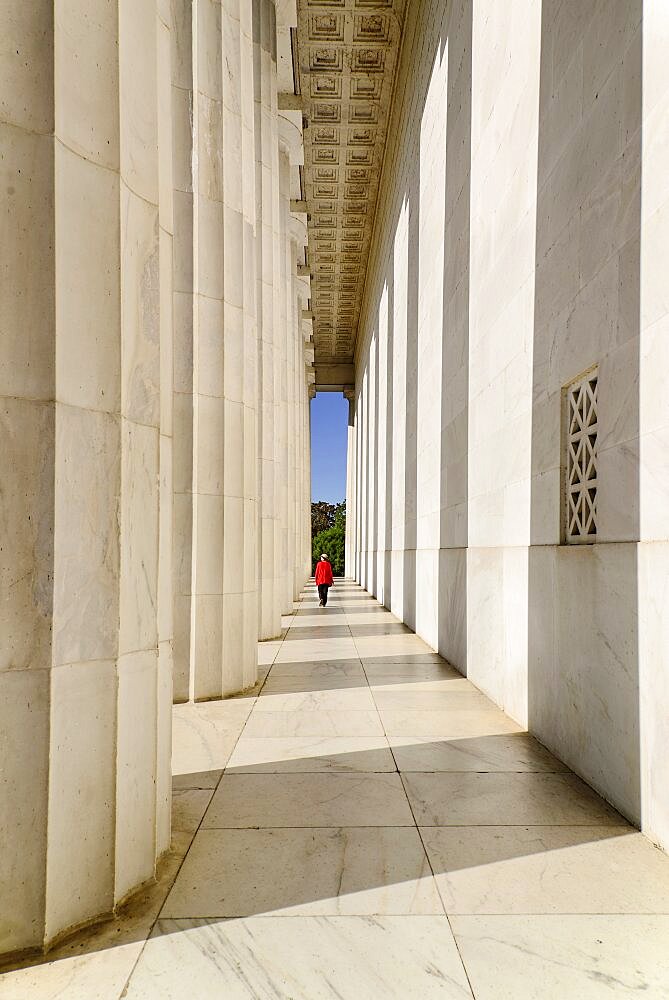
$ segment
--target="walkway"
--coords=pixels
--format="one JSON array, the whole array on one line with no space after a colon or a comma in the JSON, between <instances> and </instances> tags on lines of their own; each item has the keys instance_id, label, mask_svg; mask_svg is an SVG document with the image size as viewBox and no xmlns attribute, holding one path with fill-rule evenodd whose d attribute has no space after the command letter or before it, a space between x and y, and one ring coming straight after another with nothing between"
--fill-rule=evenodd
<instances>
[{"instance_id":1,"label":"walkway","mask_svg":"<svg viewBox=\"0 0 669 1000\"><path fill-rule=\"evenodd\" d=\"M594 1000L642 995L649 1000L669 997L669 861L572 774L358 586L339 583L326 610L318 608L314 585L308 587L281 641L260 646L267 676L260 690L240 699L175 708L174 850L159 881L118 920L56 951L49 962L8 974L0 980L1 1000L212 1000L326 1000L425 1000L475 997L479 1000Z\"/></svg>"}]
</instances>

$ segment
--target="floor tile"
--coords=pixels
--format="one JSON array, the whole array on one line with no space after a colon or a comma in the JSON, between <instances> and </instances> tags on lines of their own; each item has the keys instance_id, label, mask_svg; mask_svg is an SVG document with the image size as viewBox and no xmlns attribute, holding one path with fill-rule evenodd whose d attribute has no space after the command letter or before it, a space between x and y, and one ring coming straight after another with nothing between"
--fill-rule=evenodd
<instances>
[{"instance_id":1,"label":"floor tile","mask_svg":"<svg viewBox=\"0 0 669 1000\"><path fill-rule=\"evenodd\" d=\"M371 686L387 689L398 685L403 688L406 684L409 690L477 690L467 679L452 667L443 662L411 663L398 663L378 661L365 664L365 674Z\"/></svg>"},{"instance_id":2,"label":"floor tile","mask_svg":"<svg viewBox=\"0 0 669 1000\"><path fill-rule=\"evenodd\" d=\"M369 652L357 652L365 668L369 665L374 665L380 663L387 664L426 664L430 663L443 664L446 662L436 652L418 652L406 651L395 654L390 650L384 650L376 654Z\"/></svg>"},{"instance_id":3,"label":"floor tile","mask_svg":"<svg viewBox=\"0 0 669 1000\"><path fill-rule=\"evenodd\" d=\"M665 1000L669 995L669 916L610 915L572 916L458 917L452 919L455 936L478 1000L613 1000L638 996L648 1000Z\"/></svg>"},{"instance_id":4,"label":"floor tile","mask_svg":"<svg viewBox=\"0 0 669 1000\"><path fill-rule=\"evenodd\" d=\"M403 710L379 711L385 730L388 736L440 736L446 738L459 738L477 736L499 735L525 731L520 726L498 709L491 708L476 711L464 710L458 713L434 710Z\"/></svg>"},{"instance_id":5,"label":"floor tile","mask_svg":"<svg viewBox=\"0 0 669 1000\"><path fill-rule=\"evenodd\" d=\"M367 609L363 607L359 612L354 612L349 609L346 613L348 619L350 615L349 625L361 626L369 624L401 624L399 620L390 612L385 609L377 608Z\"/></svg>"},{"instance_id":6,"label":"floor tile","mask_svg":"<svg viewBox=\"0 0 669 1000\"><path fill-rule=\"evenodd\" d=\"M225 774L203 821L203 828L309 827L346 826L414 826L413 816L399 775L384 773L339 774L333 773L270 774Z\"/></svg>"},{"instance_id":7,"label":"floor tile","mask_svg":"<svg viewBox=\"0 0 669 1000\"><path fill-rule=\"evenodd\" d=\"M213 789L188 789L173 792L172 799L172 830L194 833L198 827L212 798Z\"/></svg>"},{"instance_id":8,"label":"floor tile","mask_svg":"<svg viewBox=\"0 0 669 1000\"><path fill-rule=\"evenodd\" d=\"M341 772L390 772L395 770L395 763L385 737L303 737L281 738L249 738L243 735L237 744L228 764L227 771L263 773L284 773L332 771Z\"/></svg>"},{"instance_id":9,"label":"floor tile","mask_svg":"<svg viewBox=\"0 0 669 1000\"><path fill-rule=\"evenodd\" d=\"M347 690L354 691L368 690L368 686L360 667L360 675L351 674L347 675L333 673L313 676L308 673L302 676L294 675L273 674L267 681L262 692L262 697L266 697L271 694L281 694L305 692L323 692ZM259 700L256 707L260 709L262 707Z\"/></svg>"},{"instance_id":10,"label":"floor tile","mask_svg":"<svg viewBox=\"0 0 669 1000\"><path fill-rule=\"evenodd\" d=\"M291 626L291 631L302 631L303 628L322 627L324 623L324 615L327 615L327 624L337 627L343 626L347 627L348 625L341 610L328 605L325 612L321 608L305 610L297 613Z\"/></svg>"},{"instance_id":11,"label":"floor tile","mask_svg":"<svg viewBox=\"0 0 669 1000\"><path fill-rule=\"evenodd\" d=\"M447 771L516 772L569 772L568 768L528 734L519 733L506 736L487 736L446 740L428 737L391 737L389 741L398 767L400 771L431 772Z\"/></svg>"},{"instance_id":12,"label":"floor tile","mask_svg":"<svg viewBox=\"0 0 669 1000\"><path fill-rule=\"evenodd\" d=\"M274 664L268 679L270 681L285 677L338 678L353 677L366 684L365 674L360 661L357 657L347 659L337 660L291 661Z\"/></svg>"},{"instance_id":13,"label":"floor tile","mask_svg":"<svg viewBox=\"0 0 669 1000\"><path fill-rule=\"evenodd\" d=\"M285 638L284 643L288 643L298 641L306 641L310 639L326 640L337 639L351 639L351 631L347 624L335 624L331 623L306 626L301 623L298 626L290 628Z\"/></svg>"},{"instance_id":14,"label":"floor tile","mask_svg":"<svg viewBox=\"0 0 669 1000\"><path fill-rule=\"evenodd\" d=\"M224 767L254 704L254 698L192 704L176 705L173 711L172 770L174 775L184 775L220 769Z\"/></svg>"},{"instance_id":15,"label":"floor tile","mask_svg":"<svg viewBox=\"0 0 669 1000\"><path fill-rule=\"evenodd\" d=\"M443 690L443 686L440 690L407 690L405 686L394 685L392 690L375 687L373 690L375 706L381 711L452 711L457 712L486 710L494 707L487 697L475 689L466 687L466 680L460 689Z\"/></svg>"},{"instance_id":16,"label":"floor tile","mask_svg":"<svg viewBox=\"0 0 669 1000\"><path fill-rule=\"evenodd\" d=\"M347 711L325 710L306 711L254 712L249 719L244 731L244 737L335 736L382 736L384 731L377 713L373 711Z\"/></svg>"},{"instance_id":17,"label":"floor tile","mask_svg":"<svg viewBox=\"0 0 669 1000\"><path fill-rule=\"evenodd\" d=\"M388 828L374 828L235 830L201 829L196 836L162 912L161 917L200 917L247 916L255 914L433 914L443 912L418 832L412 827Z\"/></svg>"},{"instance_id":18,"label":"floor tile","mask_svg":"<svg viewBox=\"0 0 669 1000\"><path fill-rule=\"evenodd\" d=\"M265 687L254 712L270 712L281 711L286 712L324 710L347 711L362 711L375 712L375 701L368 687L355 688L350 686L308 691L278 691L275 686Z\"/></svg>"},{"instance_id":19,"label":"floor tile","mask_svg":"<svg viewBox=\"0 0 669 1000\"><path fill-rule=\"evenodd\" d=\"M222 921L182 920L160 920L132 976L125 1000L209 1000L218 996L236 1000L407 1000L414 997L424 1000L465 1000L472 997L447 920L444 916L383 917L334 916L328 917L264 917Z\"/></svg>"},{"instance_id":20,"label":"floor tile","mask_svg":"<svg viewBox=\"0 0 669 1000\"><path fill-rule=\"evenodd\" d=\"M173 792L191 788L212 789L216 786L223 772L223 768L206 771L190 773L177 774L173 774L172 783Z\"/></svg>"},{"instance_id":21,"label":"floor tile","mask_svg":"<svg viewBox=\"0 0 669 1000\"><path fill-rule=\"evenodd\" d=\"M267 641L258 643L258 664L263 665L272 664L281 646L281 641Z\"/></svg>"},{"instance_id":22,"label":"floor tile","mask_svg":"<svg viewBox=\"0 0 669 1000\"><path fill-rule=\"evenodd\" d=\"M403 778L406 790L419 826L519 825L611 825L625 822L619 814L573 774L529 773L412 773L406 772Z\"/></svg>"},{"instance_id":23,"label":"floor tile","mask_svg":"<svg viewBox=\"0 0 669 1000\"><path fill-rule=\"evenodd\" d=\"M402 655L428 655L437 656L426 643L413 634L405 634L403 635L385 635L369 637L356 637L352 640L355 644L358 654L361 658L381 658L396 657Z\"/></svg>"},{"instance_id":24,"label":"floor tile","mask_svg":"<svg viewBox=\"0 0 669 1000\"><path fill-rule=\"evenodd\" d=\"M321 639L316 638L297 642L284 642L276 658L275 663L307 661L328 661L354 659L358 658L356 647L352 638Z\"/></svg>"},{"instance_id":25,"label":"floor tile","mask_svg":"<svg viewBox=\"0 0 669 1000\"><path fill-rule=\"evenodd\" d=\"M397 635L406 636L410 636L415 640L415 635L408 626L398 621L386 620L381 619L375 622L362 622L356 621L350 625L350 631L354 638L370 638L378 636L393 636Z\"/></svg>"},{"instance_id":26,"label":"floor tile","mask_svg":"<svg viewBox=\"0 0 669 1000\"><path fill-rule=\"evenodd\" d=\"M669 913L669 857L653 847L647 839L632 829L620 826L566 827L515 827L422 828L422 834L447 912L455 914L540 913Z\"/></svg>"}]
</instances>

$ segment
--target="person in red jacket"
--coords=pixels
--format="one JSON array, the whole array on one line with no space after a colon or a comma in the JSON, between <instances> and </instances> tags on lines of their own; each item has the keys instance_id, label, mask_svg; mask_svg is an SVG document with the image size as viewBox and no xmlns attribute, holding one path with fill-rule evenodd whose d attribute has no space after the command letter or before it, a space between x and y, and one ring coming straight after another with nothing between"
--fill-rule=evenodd
<instances>
[{"instance_id":1,"label":"person in red jacket","mask_svg":"<svg viewBox=\"0 0 669 1000\"><path fill-rule=\"evenodd\" d=\"M326 554L322 554L320 561L316 564L315 579L318 588L319 598L319 606L326 606L328 597L328 591L329 587L334 585L332 569L331 565Z\"/></svg>"}]
</instances>

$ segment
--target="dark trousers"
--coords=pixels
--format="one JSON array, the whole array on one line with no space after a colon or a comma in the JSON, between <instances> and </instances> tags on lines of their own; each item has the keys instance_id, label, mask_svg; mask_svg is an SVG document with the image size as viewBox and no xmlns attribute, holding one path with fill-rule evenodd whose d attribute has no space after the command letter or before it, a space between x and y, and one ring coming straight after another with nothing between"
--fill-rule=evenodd
<instances>
[{"instance_id":1,"label":"dark trousers","mask_svg":"<svg viewBox=\"0 0 669 1000\"><path fill-rule=\"evenodd\" d=\"M318 587L319 599L323 602L323 606L327 604L329 585L327 584L319 584Z\"/></svg>"}]
</instances>

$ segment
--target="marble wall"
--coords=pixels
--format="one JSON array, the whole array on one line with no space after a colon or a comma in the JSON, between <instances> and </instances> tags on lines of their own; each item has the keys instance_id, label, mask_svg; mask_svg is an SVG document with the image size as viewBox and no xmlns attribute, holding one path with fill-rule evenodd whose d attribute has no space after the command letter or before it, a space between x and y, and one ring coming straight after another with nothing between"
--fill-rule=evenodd
<instances>
[{"instance_id":1,"label":"marble wall","mask_svg":"<svg viewBox=\"0 0 669 1000\"><path fill-rule=\"evenodd\" d=\"M657 123L666 112L667 82L660 55L669 27L666 13L638 2L583 5L547 0L541 4L432 1L409 6L356 357L357 379L350 465L355 512L349 528L349 561L357 579L655 840L669 846L669 814L666 795L667 703L664 586L667 552L666 402L659 384L665 369L667 303L660 276L666 252L667 153ZM597 542L589 545L563 545L564 387L595 364L599 372Z\"/></svg>"},{"instance_id":2,"label":"marble wall","mask_svg":"<svg viewBox=\"0 0 669 1000\"><path fill-rule=\"evenodd\" d=\"M640 285L639 302L639 439L638 443L639 487L638 609L639 613L639 723L641 735L641 811L643 827L656 842L669 846L669 636L669 614L667 581L669 577L669 399L666 389L666 374L669 370L669 304L666 281L666 262L669 258L669 181L667 135L664 126L669 108L669 78L666 68L666 46L669 39L669 12L664 5L644 4L641 41L630 52L636 57L635 100L641 102L641 133L635 134L642 155L639 260Z\"/></svg>"},{"instance_id":3,"label":"marble wall","mask_svg":"<svg viewBox=\"0 0 669 1000\"><path fill-rule=\"evenodd\" d=\"M277 37L288 47L297 12L283 2L278 25L272 0L171 0L91 0L62 4L9 1L0 10L0 33L13 42L0 56L1 188L6 227L0 250L0 407L4 461L0 506L0 708L2 770L0 777L0 953L43 947L78 926L110 914L136 888L154 877L157 860L170 844L171 700L221 698L256 682L259 606L267 606L267 629L275 635L308 571L308 400L312 357L301 319L310 294L305 265L306 221L291 211L300 159L301 114L287 139L279 140ZM267 503L281 549L263 550L260 526ZM274 360L270 380L261 362L266 341ZM271 453L272 484L262 477L266 445ZM259 570L271 565L270 588Z\"/></svg>"}]
</instances>

